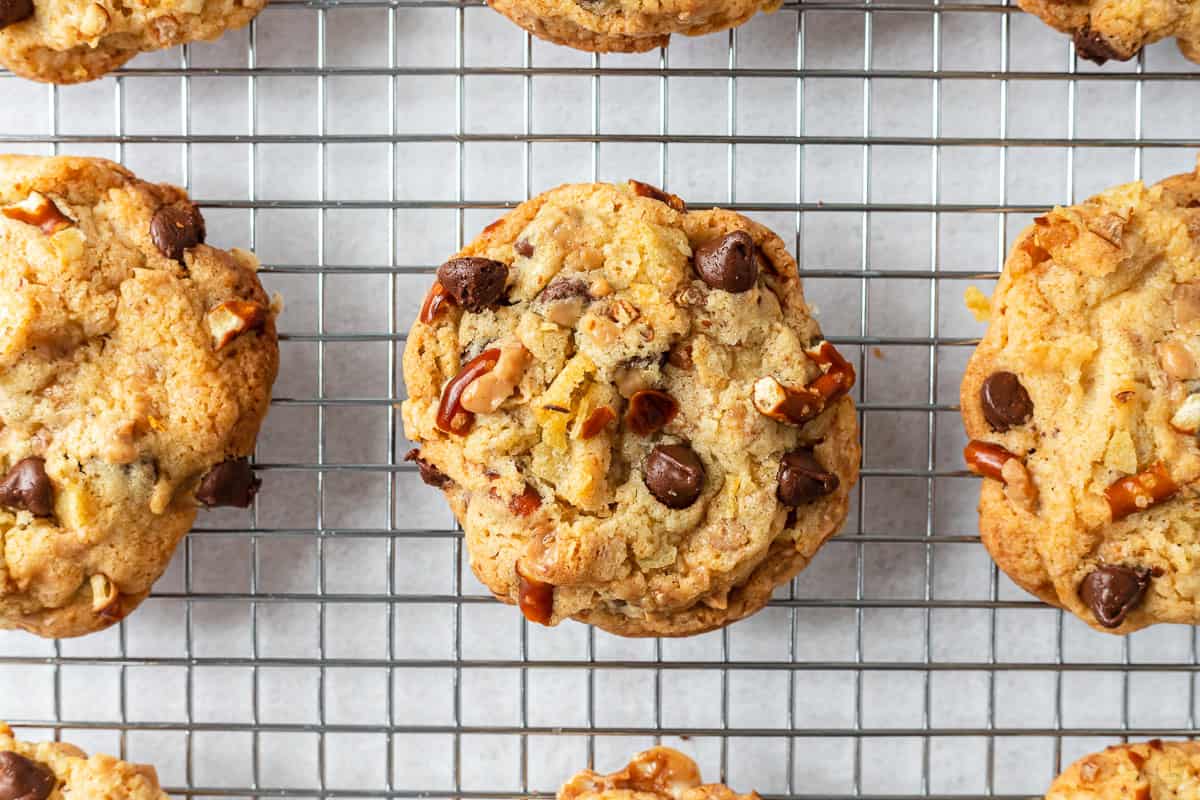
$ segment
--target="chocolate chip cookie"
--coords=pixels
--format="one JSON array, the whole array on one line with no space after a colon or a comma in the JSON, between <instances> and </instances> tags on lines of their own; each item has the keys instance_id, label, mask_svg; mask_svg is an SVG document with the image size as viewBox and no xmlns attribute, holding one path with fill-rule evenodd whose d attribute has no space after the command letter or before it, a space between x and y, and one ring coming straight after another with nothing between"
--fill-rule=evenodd
<instances>
[{"instance_id":1,"label":"chocolate chip cookie","mask_svg":"<svg viewBox=\"0 0 1200 800\"><path fill-rule=\"evenodd\" d=\"M256 276L257 260L245 250L228 252L206 245L204 218L180 188L143 182L121 166L96 158L0 156L0 628L18 627L49 637L75 636L103 628L123 618L145 598L201 506L248 506L259 484L247 461L267 405L278 362L274 312Z\"/></svg>"},{"instance_id":2,"label":"chocolate chip cookie","mask_svg":"<svg viewBox=\"0 0 1200 800\"><path fill-rule=\"evenodd\" d=\"M1200 173L1178 175L1148 188L1139 182L1117 187L1075 206L1050 210L1018 237L990 303L990 328L969 362L961 389L961 409L969 442L965 454L969 467L984 476L979 519L983 542L1011 579L1047 602L1069 610L1099 630L1127 633L1157 622L1200 623L1200 507L1196 483L1200 473Z\"/></svg>"},{"instance_id":3,"label":"chocolate chip cookie","mask_svg":"<svg viewBox=\"0 0 1200 800\"><path fill-rule=\"evenodd\" d=\"M167 800L167 796L160 790L156 770L151 766L128 763L106 755L88 755L74 745L58 742L28 743L15 740L12 729L0 722L0 800L43 800L68 797L86 800Z\"/></svg>"},{"instance_id":4,"label":"chocolate chip cookie","mask_svg":"<svg viewBox=\"0 0 1200 800\"><path fill-rule=\"evenodd\" d=\"M427 483L442 489L463 526L474 572L501 600L518 604L530 620L551 625L572 617L623 635L688 635L719 627L761 609L775 588L795 575L842 524L860 461L855 410L849 395L855 370L821 334L805 303L794 261L779 238L762 226L724 209L689 211L681 199L632 180L628 185L588 184L559 187L527 202L485 229L478 239L441 267L407 341L403 364L408 396L402 407L406 434L420 446L409 454Z\"/></svg>"},{"instance_id":5,"label":"chocolate chip cookie","mask_svg":"<svg viewBox=\"0 0 1200 800\"><path fill-rule=\"evenodd\" d=\"M137 0L0 0L0 63L17 74L40 81L65 84L91 80L119 67L140 52L158 50L189 42L215 39L227 30L246 26L266 5L266 0L170 0L163 2Z\"/></svg>"},{"instance_id":6,"label":"chocolate chip cookie","mask_svg":"<svg viewBox=\"0 0 1200 800\"><path fill-rule=\"evenodd\" d=\"M1200 742L1167 742L1152 740L1146 743L1117 745L1087 756L1074 763L1055 780L1044 800L1189 800L1200 795Z\"/></svg>"},{"instance_id":7,"label":"chocolate chip cookie","mask_svg":"<svg viewBox=\"0 0 1200 800\"><path fill-rule=\"evenodd\" d=\"M1019 5L1059 31L1072 35L1078 56L1102 64L1109 60L1124 61L1135 57L1146 45L1175 35L1180 50L1190 60L1200 62L1200 4L1175 0L1018 0Z\"/></svg>"},{"instance_id":8,"label":"chocolate chip cookie","mask_svg":"<svg viewBox=\"0 0 1200 800\"><path fill-rule=\"evenodd\" d=\"M622 770L606 775L589 770L582 771L561 787L556 800L758 800L758 793L739 794L722 784L702 784L698 768L694 761L679 751L666 747L658 746L638 754Z\"/></svg>"},{"instance_id":9,"label":"chocolate chip cookie","mask_svg":"<svg viewBox=\"0 0 1200 800\"><path fill-rule=\"evenodd\" d=\"M760 11L773 12L782 5L782 0L669 0L651 5L629 0L489 0L489 5L541 39L583 50L597 52L642 52L668 45L671 33L693 36L711 33L741 25Z\"/></svg>"}]
</instances>

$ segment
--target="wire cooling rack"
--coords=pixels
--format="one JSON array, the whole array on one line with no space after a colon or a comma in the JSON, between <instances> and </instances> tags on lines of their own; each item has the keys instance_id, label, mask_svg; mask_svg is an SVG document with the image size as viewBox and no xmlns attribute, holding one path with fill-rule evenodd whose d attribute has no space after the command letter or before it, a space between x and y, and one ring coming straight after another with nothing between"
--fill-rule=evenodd
<instances>
[{"instance_id":1,"label":"wire cooling rack","mask_svg":"<svg viewBox=\"0 0 1200 800\"><path fill-rule=\"evenodd\" d=\"M1008 244L1033 213L1126 180L1190 170L1200 135L1194 69L1167 43L1102 70L1075 60L1069 41L1008 5L953 1L792 3L741 28L637 56L593 56L538 42L476 2L275 2L251 27L212 43L142 57L105 81L56 89L0 74L0 139L10 151L91 153L119 159L147 178L183 183L203 205L214 244L253 247L264 261L264 283L284 296L281 375L256 458L265 486L251 512L204 513L151 599L116 630L54 644L17 633L0 634L0 712L27 737L52 736L153 764L176 797L545 797L580 767L614 768L635 750L660 740L696 755L707 777L770 796L984 798L1040 795L1062 764L1124 737L1188 736L1196 730L1197 641L1192 628L1159 627L1122 640L1101 635L1032 600L995 571L975 535L976 482L962 471L956 385L980 326L963 310L962 291L973 283L988 291ZM504 209L558 182L629 177L660 183L698 207L718 203L760 218L792 243L827 334L857 361L865 463L847 527L761 614L721 632L679 641L623 641L572 623L545 631L491 600L473 578L451 514L402 459L400 349L434 267Z\"/></svg>"}]
</instances>

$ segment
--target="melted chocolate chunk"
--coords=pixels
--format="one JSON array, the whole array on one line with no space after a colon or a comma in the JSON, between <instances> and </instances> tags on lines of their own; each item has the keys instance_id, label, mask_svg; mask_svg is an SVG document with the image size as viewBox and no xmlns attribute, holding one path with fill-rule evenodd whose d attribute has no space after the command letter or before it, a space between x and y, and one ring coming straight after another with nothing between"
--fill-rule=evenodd
<instances>
[{"instance_id":1,"label":"melted chocolate chunk","mask_svg":"<svg viewBox=\"0 0 1200 800\"><path fill-rule=\"evenodd\" d=\"M982 411L991 428L999 433L1029 421L1033 411L1033 404L1027 392L1014 373L1003 371L992 373L984 382L980 391Z\"/></svg>"},{"instance_id":2,"label":"melted chocolate chunk","mask_svg":"<svg viewBox=\"0 0 1200 800\"><path fill-rule=\"evenodd\" d=\"M453 482L451 478L443 473L435 466L420 456L420 450L415 448L406 453L405 461L411 461L416 463L422 481L429 486L440 489Z\"/></svg>"},{"instance_id":3,"label":"melted chocolate chunk","mask_svg":"<svg viewBox=\"0 0 1200 800\"><path fill-rule=\"evenodd\" d=\"M474 314L497 305L503 296L508 275L508 267L503 263L489 259L477 257L465 257L450 260L440 266L437 272L437 280L462 308Z\"/></svg>"},{"instance_id":4,"label":"melted chocolate chunk","mask_svg":"<svg viewBox=\"0 0 1200 800\"><path fill-rule=\"evenodd\" d=\"M1079 591L1080 598L1092 611L1097 621L1104 627L1115 628L1121 625L1130 611L1141 601L1150 583L1151 573L1149 569L1107 564L1101 566L1084 578Z\"/></svg>"},{"instance_id":5,"label":"melted chocolate chunk","mask_svg":"<svg viewBox=\"0 0 1200 800\"><path fill-rule=\"evenodd\" d=\"M11 751L0 752L0 800L45 800L52 792L57 782L53 773L47 766Z\"/></svg>"},{"instance_id":6,"label":"melted chocolate chunk","mask_svg":"<svg viewBox=\"0 0 1200 800\"><path fill-rule=\"evenodd\" d=\"M733 293L742 293L754 287L757 278L758 268L753 238L744 231L735 231L721 238L702 245L695 250L694 263L696 271L709 286Z\"/></svg>"},{"instance_id":7,"label":"melted chocolate chunk","mask_svg":"<svg viewBox=\"0 0 1200 800\"><path fill-rule=\"evenodd\" d=\"M686 445L658 445L650 451L643 463L644 481L647 488L658 501L673 509L682 509L691 506L698 498L702 491L705 475L703 464L696 452Z\"/></svg>"},{"instance_id":8,"label":"melted chocolate chunk","mask_svg":"<svg viewBox=\"0 0 1200 800\"><path fill-rule=\"evenodd\" d=\"M185 207L175 206L165 206L159 209L152 218L150 226L151 239L159 251L168 258L182 262L184 253L189 249L204 242L206 233L205 224L199 210L189 205Z\"/></svg>"},{"instance_id":9,"label":"melted chocolate chunk","mask_svg":"<svg viewBox=\"0 0 1200 800\"><path fill-rule=\"evenodd\" d=\"M777 477L777 497L785 506L798 507L833 492L839 487L839 479L835 474L823 468L817 460L811 448L801 448L784 454L781 459Z\"/></svg>"},{"instance_id":10,"label":"melted chocolate chunk","mask_svg":"<svg viewBox=\"0 0 1200 800\"><path fill-rule=\"evenodd\" d=\"M53 512L53 486L45 471L44 460L38 457L28 457L16 463L10 470L0 484L0 504L10 508L27 510L35 516L50 516Z\"/></svg>"},{"instance_id":11,"label":"melted chocolate chunk","mask_svg":"<svg viewBox=\"0 0 1200 800\"><path fill-rule=\"evenodd\" d=\"M196 492L196 497L199 502L208 507L225 506L244 508L248 507L261 486L261 479L254 474L248 460L244 458L230 458L216 465L203 477Z\"/></svg>"}]
</instances>

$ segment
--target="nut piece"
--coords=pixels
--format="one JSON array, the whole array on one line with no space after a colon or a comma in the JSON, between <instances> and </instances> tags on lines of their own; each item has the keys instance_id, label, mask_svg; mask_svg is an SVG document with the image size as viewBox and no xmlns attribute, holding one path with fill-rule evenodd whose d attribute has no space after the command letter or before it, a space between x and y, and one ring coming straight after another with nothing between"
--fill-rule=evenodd
<instances>
[{"instance_id":1,"label":"nut piece","mask_svg":"<svg viewBox=\"0 0 1200 800\"><path fill-rule=\"evenodd\" d=\"M1194 434L1200 430L1200 394L1192 394L1187 397L1172 417L1169 423L1173 428L1183 433Z\"/></svg>"},{"instance_id":2,"label":"nut piece","mask_svg":"<svg viewBox=\"0 0 1200 800\"><path fill-rule=\"evenodd\" d=\"M1006 462L1018 457L1000 445L972 439L964 449L964 460L971 471L982 476L1003 481L1003 468Z\"/></svg>"},{"instance_id":3,"label":"nut piece","mask_svg":"<svg viewBox=\"0 0 1200 800\"><path fill-rule=\"evenodd\" d=\"M219 351L238 336L248 331L261 328L267 318L268 309L257 303L239 300L230 300L223 302L208 312L207 321L213 340L214 349Z\"/></svg>"},{"instance_id":4,"label":"nut piece","mask_svg":"<svg viewBox=\"0 0 1200 800\"><path fill-rule=\"evenodd\" d=\"M1157 348L1160 366L1171 377L1177 380L1192 380L1200 377L1200 372L1193 357L1186 347L1179 341L1171 340L1160 343Z\"/></svg>"},{"instance_id":5,"label":"nut piece","mask_svg":"<svg viewBox=\"0 0 1200 800\"><path fill-rule=\"evenodd\" d=\"M1132 476L1127 476L1115 482L1104 491L1111 509L1113 522L1117 521L1133 513L1144 510L1173 496L1179 488L1172 478L1166 464L1160 461L1147 470Z\"/></svg>"},{"instance_id":6,"label":"nut piece","mask_svg":"<svg viewBox=\"0 0 1200 800\"><path fill-rule=\"evenodd\" d=\"M0 208L0 213L11 219L39 227L45 235L52 235L61 229L74 225L73 221L62 212L54 201L38 192L34 191L23 201Z\"/></svg>"},{"instance_id":7,"label":"nut piece","mask_svg":"<svg viewBox=\"0 0 1200 800\"><path fill-rule=\"evenodd\" d=\"M1022 510L1032 513L1035 509L1038 496L1038 491L1025 465L1017 457L1005 460L1001 468L1001 479L1005 484L1005 494L1009 501Z\"/></svg>"},{"instance_id":8,"label":"nut piece","mask_svg":"<svg viewBox=\"0 0 1200 800\"><path fill-rule=\"evenodd\" d=\"M111 619L120 619L121 613L120 594L115 585L107 576L98 573L91 576L90 583L92 594L92 610L99 615Z\"/></svg>"},{"instance_id":9,"label":"nut piece","mask_svg":"<svg viewBox=\"0 0 1200 800\"><path fill-rule=\"evenodd\" d=\"M464 410L474 413L489 413L494 411L512 394L532 360L532 354L517 342L509 342L501 345L499 358L491 370L481 375L467 386L463 392L460 403Z\"/></svg>"},{"instance_id":10,"label":"nut piece","mask_svg":"<svg viewBox=\"0 0 1200 800\"><path fill-rule=\"evenodd\" d=\"M640 317L640 311L631 303L624 299L615 299L611 304L608 310L608 316L615 322L623 327L627 326Z\"/></svg>"}]
</instances>

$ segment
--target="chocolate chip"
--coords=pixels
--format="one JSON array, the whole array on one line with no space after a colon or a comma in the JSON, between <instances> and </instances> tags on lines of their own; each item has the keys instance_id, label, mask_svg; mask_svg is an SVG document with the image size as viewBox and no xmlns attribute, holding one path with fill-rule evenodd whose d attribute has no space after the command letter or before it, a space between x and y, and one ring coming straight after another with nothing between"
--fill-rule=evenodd
<instances>
[{"instance_id":1,"label":"chocolate chip","mask_svg":"<svg viewBox=\"0 0 1200 800\"><path fill-rule=\"evenodd\" d=\"M195 496L199 502L208 507L225 506L244 508L248 507L261 486L261 479L254 474L247 459L243 457L227 459L213 467L201 480Z\"/></svg>"},{"instance_id":2,"label":"chocolate chip","mask_svg":"<svg viewBox=\"0 0 1200 800\"><path fill-rule=\"evenodd\" d=\"M1128 54L1118 49L1103 36L1085 25L1085 27L1076 30L1073 37L1077 55L1100 65L1104 64L1107 60L1127 61L1137 52Z\"/></svg>"},{"instance_id":3,"label":"chocolate chip","mask_svg":"<svg viewBox=\"0 0 1200 800\"><path fill-rule=\"evenodd\" d=\"M534 247L528 240L520 239L514 243L514 250L520 255L526 258L532 257L535 251Z\"/></svg>"},{"instance_id":4,"label":"chocolate chip","mask_svg":"<svg viewBox=\"0 0 1200 800\"><path fill-rule=\"evenodd\" d=\"M540 300L548 302L579 297L587 300L591 299L588 282L578 278L557 278L549 283L542 291L539 296Z\"/></svg>"},{"instance_id":5,"label":"chocolate chip","mask_svg":"<svg viewBox=\"0 0 1200 800\"><path fill-rule=\"evenodd\" d=\"M426 484L435 488L443 488L453 481L435 466L426 460L420 457L420 449L414 448L406 454L404 460L415 462L418 468L421 479Z\"/></svg>"},{"instance_id":6,"label":"chocolate chip","mask_svg":"<svg viewBox=\"0 0 1200 800\"><path fill-rule=\"evenodd\" d=\"M1113 628L1120 626L1128 614L1142 599L1150 583L1151 571L1145 568L1136 568L1119 565L1102 565L1083 579L1079 592L1080 598L1092 611L1097 621L1104 627Z\"/></svg>"},{"instance_id":7,"label":"chocolate chip","mask_svg":"<svg viewBox=\"0 0 1200 800\"><path fill-rule=\"evenodd\" d=\"M696 271L705 282L712 287L734 293L746 292L755 285L758 270L753 239L746 231L736 231L721 238L702 245L695 250L694 263Z\"/></svg>"},{"instance_id":8,"label":"chocolate chip","mask_svg":"<svg viewBox=\"0 0 1200 800\"><path fill-rule=\"evenodd\" d=\"M982 410L985 418L994 431L1001 432L1006 431L1015 426L1021 425L1028 421L1033 411L1033 404L1027 392L1015 374L1007 371L999 371L991 374L983 383L980 392Z\"/></svg>"},{"instance_id":9,"label":"chocolate chip","mask_svg":"<svg viewBox=\"0 0 1200 800\"><path fill-rule=\"evenodd\" d=\"M0 0L0 29L32 17L34 13L34 6L32 0Z\"/></svg>"},{"instance_id":10,"label":"chocolate chip","mask_svg":"<svg viewBox=\"0 0 1200 800\"><path fill-rule=\"evenodd\" d=\"M47 766L11 751L0 752L0 800L44 800L51 794L57 782L53 773Z\"/></svg>"},{"instance_id":11,"label":"chocolate chip","mask_svg":"<svg viewBox=\"0 0 1200 800\"><path fill-rule=\"evenodd\" d=\"M206 232L205 223L198 209L193 206L164 206L157 211L151 221L150 232L153 243L165 257L181 262L185 251L205 241Z\"/></svg>"},{"instance_id":12,"label":"chocolate chip","mask_svg":"<svg viewBox=\"0 0 1200 800\"><path fill-rule=\"evenodd\" d=\"M777 497L786 506L797 507L834 492L838 487L840 482L837 476L820 465L811 448L801 448L784 454L781 459L777 476Z\"/></svg>"},{"instance_id":13,"label":"chocolate chip","mask_svg":"<svg viewBox=\"0 0 1200 800\"><path fill-rule=\"evenodd\" d=\"M440 266L437 272L438 280L460 306L472 313L478 313L497 304L503 295L508 274L508 267L501 262L479 257L464 257L450 260Z\"/></svg>"},{"instance_id":14,"label":"chocolate chip","mask_svg":"<svg viewBox=\"0 0 1200 800\"><path fill-rule=\"evenodd\" d=\"M53 512L53 486L45 471L43 459L38 457L28 457L16 463L9 471L0 484L0 504L11 508L27 510L35 516L50 516Z\"/></svg>"},{"instance_id":15,"label":"chocolate chip","mask_svg":"<svg viewBox=\"0 0 1200 800\"><path fill-rule=\"evenodd\" d=\"M698 498L702 490L705 474L703 464L696 452L686 445L658 445L650 451L643 463L644 481L647 488L658 501L673 509L682 509L691 506Z\"/></svg>"}]
</instances>

